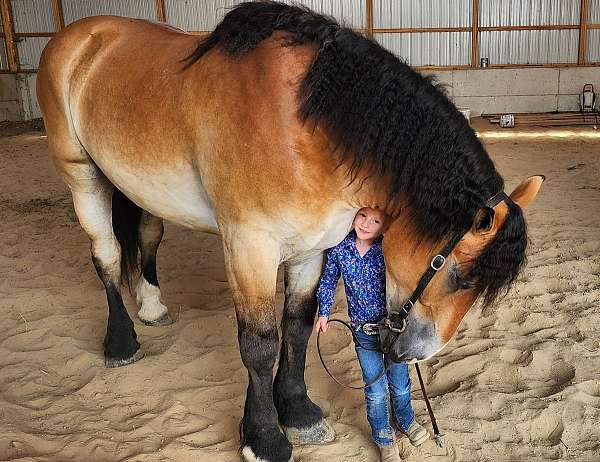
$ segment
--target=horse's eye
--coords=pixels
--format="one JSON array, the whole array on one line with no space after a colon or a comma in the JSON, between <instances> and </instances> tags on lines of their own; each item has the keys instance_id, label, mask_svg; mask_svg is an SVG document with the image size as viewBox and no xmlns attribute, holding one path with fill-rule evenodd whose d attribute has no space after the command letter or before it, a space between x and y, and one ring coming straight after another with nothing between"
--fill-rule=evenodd
<instances>
[{"instance_id":1,"label":"horse's eye","mask_svg":"<svg viewBox=\"0 0 600 462\"><path fill-rule=\"evenodd\" d=\"M458 265L451 268L449 277L451 286L453 290L452 291L466 290L472 288L474 285L473 281L472 281L460 274L458 269Z\"/></svg>"},{"instance_id":2,"label":"horse's eye","mask_svg":"<svg viewBox=\"0 0 600 462\"><path fill-rule=\"evenodd\" d=\"M476 234L486 232L490 230L493 224L494 216L494 210L488 207L484 207L479 210L475 218L473 227Z\"/></svg>"}]
</instances>

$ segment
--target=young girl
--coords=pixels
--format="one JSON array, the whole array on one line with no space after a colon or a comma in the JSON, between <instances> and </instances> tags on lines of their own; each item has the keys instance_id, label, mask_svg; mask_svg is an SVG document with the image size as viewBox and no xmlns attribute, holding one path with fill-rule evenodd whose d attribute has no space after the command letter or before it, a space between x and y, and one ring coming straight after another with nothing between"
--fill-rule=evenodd
<instances>
[{"instance_id":1,"label":"young girl","mask_svg":"<svg viewBox=\"0 0 600 462\"><path fill-rule=\"evenodd\" d=\"M385 275L385 264L381 245L386 216L383 211L372 208L361 208L356 215L353 224L354 229L342 242L328 251L326 264L322 274L317 292L319 307L319 316L316 326L316 331L326 332L328 328L328 321L336 287L339 277L343 276L348 304L348 312L356 338L365 348L355 343L355 347L365 383L373 383L383 372L385 368L383 353L372 350L378 348L379 342L377 335L369 335L362 330L362 324L378 322L386 316ZM371 427L373 438L380 450L382 462L400 462L399 452L391 422L389 408L389 396L395 420L403 432L415 447L429 439L429 434L415 419L411 403L411 386L407 363L393 363L386 375L364 390L366 402L367 417Z\"/></svg>"}]
</instances>

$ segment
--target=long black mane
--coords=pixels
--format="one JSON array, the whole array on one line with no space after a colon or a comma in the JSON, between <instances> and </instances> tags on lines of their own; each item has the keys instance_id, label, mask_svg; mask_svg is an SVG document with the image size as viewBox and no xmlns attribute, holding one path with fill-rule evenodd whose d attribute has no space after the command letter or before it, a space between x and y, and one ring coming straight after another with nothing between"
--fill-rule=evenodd
<instances>
[{"instance_id":1,"label":"long black mane","mask_svg":"<svg viewBox=\"0 0 600 462\"><path fill-rule=\"evenodd\" d=\"M343 163L349 166L350 175L364 174L390 178L389 201L399 197L409 201L413 222L425 239L438 242L469 230L476 214L488 198L503 190L503 180L466 120L438 87L375 42L339 24L335 20L301 7L268 1L243 3L231 10L211 34L202 40L187 62L190 67L212 48L220 46L233 56L248 53L277 30L288 32L281 46L292 46L317 42L319 49L299 88L299 115L302 120L321 125L335 145ZM466 276L481 290L487 305L514 281L524 263L527 240L525 224L520 208L511 204L506 222L496 236L470 268Z\"/></svg>"}]
</instances>

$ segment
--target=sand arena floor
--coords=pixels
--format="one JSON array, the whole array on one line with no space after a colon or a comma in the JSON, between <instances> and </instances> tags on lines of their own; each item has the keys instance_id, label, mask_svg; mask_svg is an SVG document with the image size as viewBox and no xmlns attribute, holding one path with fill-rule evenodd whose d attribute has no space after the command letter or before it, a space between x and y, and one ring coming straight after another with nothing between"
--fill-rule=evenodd
<instances>
[{"instance_id":1,"label":"sand arena floor","mask_svg":"<svg viewBox=\"0 0 600 462\"><path fill-rule=\"evenodd\" d=\"M164 298L176 322L166 327L148 327L138 323L132 298L125 299L147 357L125 368L105 369L101 349L107 313L104 291L91 263L88 240L76 221L69 194L49 162L44 134L24 126L3 125L0 143L0 308L3 315L0 325L0 461L238 461L238 429L247 384L237 345L234 311L224 271L220 238L167 225L159 256L159 271ZM488 311L474 306L448 347L423 366L436 414L446 436L447 448L438 450L431 441L416 451L402 439L401 451L406 461L520 461L571 460L585 462L600 461L600 130L571 130L572 137L527 134L514 138L514 131L493 132L479 121L488 149L511 190L527 175L543 173L548 179L527 214L530 232L529 264L508 296ZM339 437L331 445L299 447L293 451L297 462L377 461L369 435L361 391L342 390L327 377L318 362L312 338L308 354L307 381L312 398L322 406ZM326 356L335 370L357 380L358 371L349 336L330 336ZM420 420L429 425L424 404L415 384L414 405ZM282 303L281 284L277 302Z\"/></svg>"}]
</instances>

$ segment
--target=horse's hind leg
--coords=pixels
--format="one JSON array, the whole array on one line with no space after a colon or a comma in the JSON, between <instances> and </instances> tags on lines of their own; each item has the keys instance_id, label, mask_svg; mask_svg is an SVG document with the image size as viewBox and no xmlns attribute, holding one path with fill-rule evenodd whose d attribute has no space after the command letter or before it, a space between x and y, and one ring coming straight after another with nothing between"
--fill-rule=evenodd
<instances>
[{"instance_id":1,"label":"horse's hind leg","mask_svg":"<svg viewBox=\"0 0 600 462\"><path fill-rule=\"evenodd\" d=\"M167 307L162 302L157 273L156 262L156 254L163 235L164 228L162 219L143 210L139 228L139 238L141 253L141 267L142 271L136 289L136 299L139 307L138 318L145 324L154 326L171 324L172 321L169 315Z\"/></svg>"},{"instance_id":2,"label":"horse's hind leg","mask_svg":"<svg viewBox=\"0 0 600 462\"><path fill-rule=\"evenodd\" d=\"M288 438L294 445L305 444L320 444L332 441L335 437L335 431L324 419L320 408L309 399L304 378L306 348L312 329L317 308L316 290L322 267L322 254L307 260L285 264L285 300L282 324L282 341L279 365L274 384L274 399L280 422Z\"/></svg>"},{"instance_id":3,"label":"horse's hind leg","mask_svg":"<svg viewBox=\"0 0 600 462\"><path fill-rule=\"evenodd\" d=\"M126 310L120 292L121 268L121 248L113 231L112 222L112 196L114 188L99 171L97 177L82 180L68 181L71 188L75 210L81 225L91 240L92 259L97 272L105 287L108 304L108 317L107 330L104 342L105 363L107 367L113 367L125 365L137 361L143 357L133 323Z\"/></svg>"}]
</instances>

